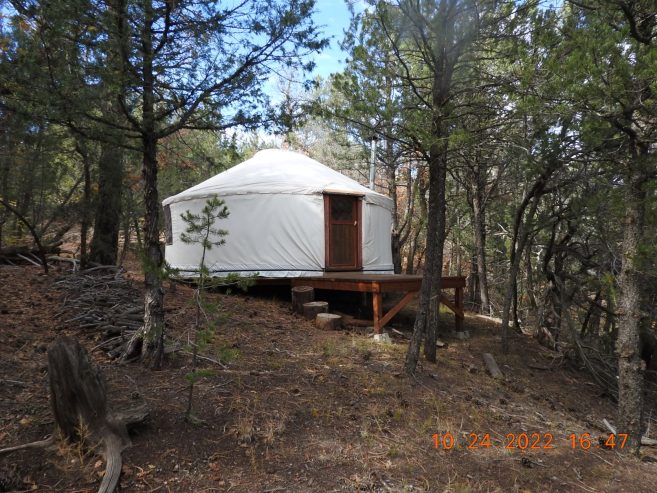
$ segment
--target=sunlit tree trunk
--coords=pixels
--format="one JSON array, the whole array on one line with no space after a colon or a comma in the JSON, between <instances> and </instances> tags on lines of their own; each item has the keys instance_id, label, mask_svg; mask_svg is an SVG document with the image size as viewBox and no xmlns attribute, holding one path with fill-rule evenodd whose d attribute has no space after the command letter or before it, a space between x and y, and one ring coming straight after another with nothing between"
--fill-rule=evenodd
<instances>
[{"instance_id":1,"label":"sunlit tree trunk","mask_svg":"<svg viewBox=\"0 0 657 493\"><path fill-rule=\"evenodd\" d=\"M617 346L619 375L618 431L629 435L627 449L638 454L642 432L644 373L645 365L640 354L640 333L639 329L640 311L640 278L637 263L637 258L643 233L646 196L645 188L646 177L640 172L636 163L630 163L625 188L625 204L626 208L623 229L622 258L621 274L619 280L619 317ZM635 152L634 161L640 159Z\"/></svg>"}]
</instances>

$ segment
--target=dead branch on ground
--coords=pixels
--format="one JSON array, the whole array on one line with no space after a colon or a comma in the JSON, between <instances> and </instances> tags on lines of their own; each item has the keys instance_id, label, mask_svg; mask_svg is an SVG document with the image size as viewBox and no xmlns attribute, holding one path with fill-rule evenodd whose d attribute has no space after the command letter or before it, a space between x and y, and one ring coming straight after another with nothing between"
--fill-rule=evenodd
<instances>
[{"instance_id":1,"label":"dead branch on ground","mask_svg":"<svg viewBox=\"0 0 657 493\"><path fill-rule=\"evenodd\" d=\"M55 285L64 291L64 300L59 315L69 317L63 322L67 324L75 323L86 332L96 332L101 340L93 349L103 349L110 357L115 358L121 355L132 337L137 333L143 324L144 307L141 290L123 275L123 271L115 266L98 266L60 278Z\"/></svg>"}]
</instances>

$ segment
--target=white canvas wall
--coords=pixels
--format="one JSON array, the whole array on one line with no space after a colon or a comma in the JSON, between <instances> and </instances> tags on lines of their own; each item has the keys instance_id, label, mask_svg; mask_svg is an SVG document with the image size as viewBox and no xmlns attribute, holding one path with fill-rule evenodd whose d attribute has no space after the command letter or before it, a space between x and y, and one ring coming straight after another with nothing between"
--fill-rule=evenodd
<instances>
[{"instance_id":1,"label":"white canvas wall","mask_svg":"<svg viewBox=\"0 0 657 493\"><path fill-rule=\"evenodd\" d=\"M214 248L206 253L206 266L216 275L225 275L231 272L246 274L258 273L265 277L293 277L319 275L323 272L325 264L325 249L324 192L354 194L362 196L362 248L363 272L391 273L393 269L391 251L392 201L383 195L373 192L341 174L305 156L288 151L266 150L258 153L251 159L179 194L164 200L162 204L170 206L173 244L166 246L165 257L170 265L181 270L182 275L195 275L202 255L200 245L184 244L179 237L186 227L180 216L185 210L198 214L209 197L216 195L225 201L229 211L229 218L219 221L216 226L229 232L224 245Z\"/></svg>"},{"instance_id":2,"label":"white canvas wall","mask_svg":"<svg viewBox=\"0 0 657 493\"><path fill-rule=\"evenodd\" d=\"M272 195L255 194L228 197L224 198L229 210L229 217L218 222L219 227L228 231L225 244L214 248L206 254L206 264L210 270L218 274L231 272L246 273L260 272L264 276L274 275L280 276L289 271L298 270L321 271L324 259L324 247L323 202L322 197L303 195ZM176 240L184 230L185 225L179 215L187 209L193 212L199 212L205 204L205 198L171 204L173 244L167 247L166 254L167 261L178 268L192 271L198 268L202 249L197 245L188 245Z\"/></svg>"},{"instance_id":3,"label":"white canvas wall","mask_svg":"<svg viewBox=\"0 0 657 493\"><path fill-rule=\"evenodd\" d=\"M390 210L378 205L365 203L363 213L363 236L362 240L363 252L363 271L383 271L380 273L393 273L394 267L392 263L391 241L392 225L392 214Z\"/></svg>"}]
</instances>

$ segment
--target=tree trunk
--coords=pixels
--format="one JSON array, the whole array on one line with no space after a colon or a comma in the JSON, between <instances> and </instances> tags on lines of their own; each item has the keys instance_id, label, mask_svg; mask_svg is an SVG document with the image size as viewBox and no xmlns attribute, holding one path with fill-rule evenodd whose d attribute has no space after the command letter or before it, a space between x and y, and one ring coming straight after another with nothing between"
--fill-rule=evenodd
<instances>
[{"instance_id":1,"label":"tree trunk","mask_svg":"<svg viewBox=\"0 0 657 493\"><path fill-rule=\"evenodd\" d=\"M152 28L153 11L150 0L144 3L144 29L142 33L143 69L143 85L142 122L143 168L145 216L144 232L145 262L145 307L142 352L142 361L151 368L161 368L164 350L164 294L162 288L161 272L163 264L163 257L159 232L159 214L160 206L157 185L157 145L158 139L154 112L155 104L153 61Z\"/></svg>"},{"instance_id":2,"label":"tree trunk","mask_svg":"<svg viewBox=\"0 0 657 493\"><path fill-rule=\"evenodd\" d=\"M440 279L442 264L442 247L444 239L439 231L444 232L445 225L444 208L446 165L441 152L438 148L439 144L433 144L429 175L429 203L426 211L427 223L426 251L422 283L419 295L419 302L413 331L405 359L405 373L414 374L419 357L419 351L423 339L425 339L425 356L430 356L433 348L433 361L435 361L435 346L436 332L433 326L433 335L428 335L427 327L430 322L430 313L432 304L438 306L437 300L431 300L436 291L433 285L436 277L434 270L438 266ZM430 344L430 340L434 340L431 348L427 350L426 346ZM441 209L441 199L444 205Z\"/></svg>"},{"instance_id":3,"label":"tree trunk","mask_svg":"<svg viewBox=\"0 0 657 493\"><path fill-rule=\"evenodd\" d=\"M388 194L393 202L392 219L393 217L393 228L391 238L391 247L394 273L397 274L401 273L402 265L402 258L401 251L402 245L400 240L401 236L401 230L400 215L398 205L396 162L394 156L392 138L386 137L384 141L384 162L387 176L388 190ZM388 86L387 88L388 94L391 91L389 77L386 82ZM392 129L388 128L386 132L388 136L392 134Z\"/></svg>"},{"instance_id":4,"label":"tree trunk","mask_svg":"<svg viewBox=\"0 0 657 493\"><path fill-rule=\"evenodd\" d=\"M101 104L102 117L111 124L106 125L105 137L106 141L101 143L99 162L98 193L94 222L94 234L91 244L90 260L105 265L117 265L118 243L121 219L124 173L124 133L116 129L124 123L118 100L126 95L125 81L119 78L120 84L110 83L106 80L101 85L105 102ZM107 4L107 13L112 17L111 22L117 26L117 31L109 29L108 36L106 64L118 75L125 69L121 59L124 48L122 37L124 33L128 5L120 0L109 0Z\"/></svg>"},{"instance_id":5,"label":"tree trunk","mask_svg":"<svg viewBox=\"0 0 657 493\"><path fill-rule=\"evenodd\" d=\"M642 432L643 395L645 365L640 356L640 333L639 329L640 311L640 278L636 262L643 233L646 193L644 187L644 177L630 166L630 171L625 188L625 199L626 209L623 234L621 275L619 281L619 328L617 346L619 374L618 431L629 434L627 448L630 452L638 454Z\"/></svg>"},{"instance_id":6,"label":"tree trunk","mask_svg":"<svg viewBox=\"0 0 657 493\"><path fill-rule=\"evenodd\" d=\"M481 313L490 315L490 306L488 285L487 278L485 244L486 244L485 223L485 211L481 193L477 185L477 189L473 195L473 213L474 239L477 263L476 261L479 292L479 297L481 301Z\"/></svg>"},{"instance_id":7,"label":"tree trunk","mask_svg":"<svg viewBox=\"0 0 657 493\"><path fill-rule=\"evenodd\" d=\"M99 162L99 190L94 223L94 233L91 245L90 260L103 265L115 265L117 262L118 242L120 226L123 183L123 153L118 144L103 142Z\"/></svg>"},{"instance_id":8,"label":"tree trunk","mask_svg":"<svg viewBox=\"0 0 657 493\"><path fill-rule=\"evenodd\" d=\"M436 346L439 318L439 297L441 292L446 223L446 188L447 166L447 144L440 142L433 151L438 152L436 171L438 176L436 181L437 195L436 213L437 217L436 232L432 239L436 244L432 259L427 255L427 262L432 262L433 266L431 270L432 279L431 286L430 316L425 331L424 356L430 362L436 362Z\"/></svg>"},{"instance_id":9,"label":"tree trunk","mask_svg":"<svg viewBox=\"0 0 657 493\"><path fill-rule=\"evenodd\" d=\"M400 240L400 233L396 230L392 232L391 239L392 256L394 273L399 275L402 271L402 255L401 251L402 247Z\"/></svg>"},{"instance_id":10,"label":"tree trunk","mask_svg":"<svg viewBox=\"0 0 657 493\"><path fill-rule=\"evenodd\" d=\"M159 235L159 211L160 207L157 186L157 171L156 144L155 140L144 137L144 159L143 172L146 214L145 214L144 237L146 256L144 269L145 281L145 305L142 356L142 361L151 368L159 368L162 362L164 346L164 318L163 303L164 294L162 288L161 271L163 263L163 258Z\"/></svg>"},{"instance_id":11,"label":"tree trunk","mask_svg":"<svg viewBox=\"0 0 657 493\"><path fill-rule=\"evenodd\" d=\"M502 313L502 350L506 354L509 348L508 339L509 318L512 303L516 294L517 284L517 277L519 273L521 260L529 238L529 228L535 217L541 198L546 192L547 185L552 177L565 163L559 158L559 146L555 146L553 153L546 157L545 167L524 197L516 212L514 221L510 255L511 267L507 283ZM565 140L570 128L571 120L562 123L560 134L560 140Z\"/></svg>"},{"instance_id":12,"label":"tree trunk","mask_svg":"<svg viewBox=\"0 0 657 493\"><path fill-rule=\"evenodd\" d=\"M526 291L528 299L529 309L530 315L535 327L538 329L539 321L539 312L538 305L535 294L535 287L531 254L531 244L528 246L525 260L526 272Z\"/></svg>"},{"instance_id":13,"label":"tree trunk","mask_svg":"<svg viewBox=\"0 0 657 493\"><path fill-rule=\"evenodd\" d=\"M615 352L618 334L617 319L615 314L616 310L615 301L615 293L608 289L606 294L605 315L605 322L602 330L604 335L603 340L605 349L610 353Z\"/></svg>"},{"instance_id":14,"label":"tree trunk","mask_svg":"<svg viewBox=\"0 0 657 493\"><path fill-rule=\"evenodd\" d=\"M506 287L502 312L502 322L501 326L502 344L503 353L507 354L509 349L508 336L509 321L511 314L511 309L517 288L517 280L520 270L522 256L529 239L529 225L536 215L539 203L545 188L550 177L557 168L551 166L541 174L531 190L528 192L516 213L514 224L513 238L511 243L510 260L511 265Z\"/></svg>"},{"instance_id":15,"label":"tree trunk","mask_svg":"<svg viewBox=\"0 0 657 493\"><path fill-rule=\"evenodd\" d=\"M123 243L120 255L117 264L118 266L122 266L124 262L130 247L131 237L131 231L130 214L128 210L123 216Z\"/></svg>"},{"instance_id":16,"label":"tree trunk","mask_svg":"<svg viewBox=\"0 0 657 493\"><path fill-rule=\"evenodd\" d=\"M414 374L418 359L420 342L424 335L425 344L424 351L426 359L435 363L436 354L438 297L440 293L445 233L445 195L447 168L447 158L449 130L446 121L449 110L447 105L450 94L453 70L459 55L458 49L447 56L444 45L440 48L432 46L434 67L431 96L432 111L431 120L431 142L429 148L429 204L425 264L425 269L420 294L420 301L413 332L405 360L405 370L407 374ZM449 32L448 16L441 18L441 27ZM429 317L432 306L434 316Z\"/></svg>"},{"instance_id":17,"label":"tree trunk","mask_svg":"<svg viewBox=\"0 0 657 493\"><path fill-rule=\"evenodd\" d=\"M428 189L428 184L423 176L422 170L417 172L421 173L417 180L417 198L419 210L419 218L412 241L408 251L407 264L407 269L406 274L412 275L419 270L420 264L418 252L420 249L420 235L425 226L428 228L428 209L426 197ZM415 268L416 260L418 268Z\"/></svg>"},{"instance_id":18,"label":"tree trunk","mask_svg":"<svg viewBox=\"0 0 657 493\"><path fill-rule=\"evenodd\" d=\"M419 302L415 320L414 327L405 359L405 372L408 374L414 374L419 357L420 348L424 335L430 307L431 289L431 284L433 276L433 262L426 262L424 269L419 298ZM435 238L435 231L437 227L437 215L430 214L427 227L428 234ZM435 241L427 241L427 259L434 257ZM430 203L435 201L430 199Z\"/></svg>"},{"instance_id":19,"label":"tree trunk","mask_svg":"<svg viewBox=\"0 0 657 493\"><path fill-rule=\"evenodd\" d=\"M521 221L515 244L512 241L511 250L511 264L507 281L502 312L502 325L501 329L502 337L502 352L507 355L509 348L508 333L509 321L511 314L511 310L517 285L516 281L520 271L522 257L529 235L525 223ZM538 198L533 202L528 214L527 218L533 218L538 205Z\"/></svg>"},{"instance_id":20,"label":"tree trunk","mask_svg":"<svg viewBox=\"0 0 657 493\"><path fill-rule=\"evenodd\" d=\"M406 270L406 275L412 275L416 272L414 266L417 250L417 246L422 227L419 223L414 234L411 238L411 242L410 243L407 251Z\"/></svg>"},{"instance_id":21,"label":"tree trunk","mask_svg":"<svg viewBox=\"0 0 657 493\"><path fill-rule=\"evenodd\" d=\"M490 300L488 292L488 275L486 259L486 165L481 163L477 164L475 179L475 189L472 198L472 214L474 230L475 250L477 257L477 275L479 278L479 295L481 299L481 312L487 314L491 314Z\"/></svg>"},{"instance_id":22,"label":"tree trunk","mask_svg":"<svg viewBox=\"0 0 657 493\"><path fill-rule=\"evenodd\" d=\"M598 289L594 297L593 301L590 302L580 329L580 338L593 337L599 337L599 331L601 312L599 305L602 291Z\"/></svg>"},{"instance_id":23,"label":"tree trunk","mask_svg":"<svg viewBox=\"0 0 657 493\"><path fill-rule=\"evenodd\" d=\"M415 207L414 207L416 198L417 180L413 178L413 175L410 164L406 171L406 192L407 202L404 214L403 222L393 234L397 233L397 239L392 241L398 242L399 246L399 272L394 271L401 274L403 266L403 253L404 249L409 250L407 245L412 232ZM393 254L393 263L396 261ZM395 248L393 244L393 252Z\"/></svg>"},{"instance_id":24,"label":"tree trunk","mask_svg":"<svg viewBox=\"0 0 657 493\"><path fill-rule=\"evenodd\" d=\"M481 306L481 300L480 296L481 292L479 286L479 280L477 262L477 255L471 255L470 260L470 272L467 278L466 284L467 288L467 298L470 303L474 306Z\"/></svg>"},{"instance_id":25,"label":"tree trunk","mask_svg":"<svg viewBox=\"0 0 657 493\"><path fill-rule=\"evenodd\" d=\"M0 154L0 197L9 197L9 174L12 167L11 162L14 157L7 152ZM2 146L8 151L12 148L12 143L9 137L9 133L6 127L8 116L6 113L1 121L3 129L0 133L0 137L2 140ZM0 211L0 249L2 249L4 242L4 226L10 215L3 207Z\"/></svg>"},{"instance_id":26,"label":"tree trunk","mask_svg":"<svg viewBox=\"0 0 657 493\"><path fill-rule=\"evenodd\" d=\"M84 184L83 193L83 205L82 216L80 225L81 229L80 238L80 268L85 269L88 264L88 242L89 216L89 212L91 208L91 165L89 153L87 147L84 142L78 142L76 148L82 159L83 169L83 180Z\"/></svg>"}]
</instances>

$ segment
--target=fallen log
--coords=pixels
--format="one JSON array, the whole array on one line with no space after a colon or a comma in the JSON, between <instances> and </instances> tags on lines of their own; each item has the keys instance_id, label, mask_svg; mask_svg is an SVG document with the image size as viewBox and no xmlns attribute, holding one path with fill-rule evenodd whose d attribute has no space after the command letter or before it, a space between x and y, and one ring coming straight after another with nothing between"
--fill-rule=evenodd
<instances>
[{"instance_id":1,"label":"fallen log","mask_svg":"<svg viewBox=\"0 0 657 493\"><path fill-rule=\"evenodd\" d=\"M15 255L21 259L35 266L39 267L43 266L36 260L34 260L28 255L26 255L19 253Z\"/></svg>"},{"instance_id":2,"label":"fallen log","mask_svg":"<svg viewBox=\"0 0 657 493\"><path fill-rule=\"evenodd\" d=\"M71 270L74 272L79 269L79 263L78 259L74 258L67 257L63 257L56 255L48 255L47 260L51 262L70 263L71 265Z\"/></svg>"},{"instance_id":3,"label":"fallen log","mask_svg":"<svg viewBox=\"0 0 657 493\"><path fill-rule=\"evenodd\" d=\"M642 446L648 446L653 447L657 446L657 440L650 438L646 436L642 436L640 442ZM618 434L617 433L615 428L606 418L603 419L603 423L608 430L614 435Z\"/></svg>"},{"instance_id":4,"label":"fallen log","mask_svg":"<svg viewBox=\"0 0 657 493\"><path fill-rule=\"evenodd\" d=\"M8 247L0 248L0 256L15 256L19 254L26 255L30 254L33 255L39 255L40 252L38 248L34 247L24 246L10 246ZM55 244L56 245L44 245L42 246L44 254L56 254L60 253L59 245Z\"/></svg>"},{"instance_id":5,"label":"fallen log","mask_svg":"<svg viewBox=\"0 0 657 493\"><path fill-rule=\"evenodd\" d=\"M0 450L0 456L26 448L48 448L54 441L53 437L58 434L70 442L83 442L93 449L99 448L106 461L106 470L98 490L99 493L113 493L118 485L122 464L121 452L131 444L127 431L127 426L144 421L148 415L148 411L144 404L135 409L119 411L112 414L109 410L107 401L105 380L101 372L90 364L87 353L78 342L69 337L63 337L56 340L48 351L50 394L51 405L56 425L56 432L49 439Z\"/></svg>"},{"instance_id":6,"label":"fallen log","mask_svg":"<svg viewBox=\"0 0 657 493\"><path fill-rule=\"evenodd\" d=\"M0 456L7 455L13 452L22 450L31 449L44 449L49 447L54 444L54 436L50 436L50 437L44 440L37 441L6 448L0 450Z\"/></svg>"},{"instance_id":7,"label":"fallen log","mask_svg":"<svg viewBox=\"0 0 657 493\"><path fill-rule=\"evenodd\" d=\"M39 235L36 231L34 226L15 208L6 200L0 197L0 204L16 216L17 219L27 227L31 234L38 251L38 256L41 260L42 266L46 275L48 274L48 266L46 258L46 253L45 251Z\"/></svg>"}]
</instances>

